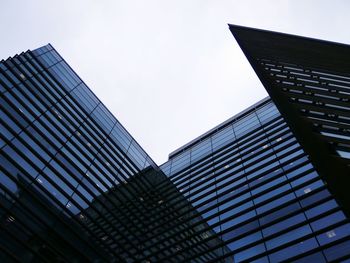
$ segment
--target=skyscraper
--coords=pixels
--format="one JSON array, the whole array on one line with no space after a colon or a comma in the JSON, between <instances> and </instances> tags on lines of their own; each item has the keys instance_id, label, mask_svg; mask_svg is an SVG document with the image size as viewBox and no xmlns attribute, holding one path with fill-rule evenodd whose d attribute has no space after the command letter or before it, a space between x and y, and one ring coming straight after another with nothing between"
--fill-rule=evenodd
<instances>
[{"instance_id":1,"label":"skyscraper","mask_svg":"<svg viewBox=\"0 0 350 263\"><path fill-rule=\"evenodd\" d=\"M346 261L350 256L349 199L345 192L349 185L349 119L350 71L347 63L350 59L348 46L237 26L230 26L231 30L271 97L262 100L171 153L167 162L158 167L147 154L83 82L51 45L17 55L0 63L1 115L0 168L0 259L4 262L220 262L279 262L283 261L316 262Z\"/></svg>"}]
</instances>

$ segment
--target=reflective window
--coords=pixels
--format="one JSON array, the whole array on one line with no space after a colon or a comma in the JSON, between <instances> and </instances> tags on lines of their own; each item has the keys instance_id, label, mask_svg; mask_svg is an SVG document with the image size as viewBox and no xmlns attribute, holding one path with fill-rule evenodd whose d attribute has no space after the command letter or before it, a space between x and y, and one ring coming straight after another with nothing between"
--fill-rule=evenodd
<instances>
[{"instance_id":1,"label":"reflective window","mask_svg":"<svg viewBox=\"0 0 350 263\"><path fill-rule=\"evenodd\" d=\"M346 224L344 225L343 225L327 231L317 236L317 239L320 244L323 245L327 244L344 237L350 235L350 224Z\"/></svg>"},{"instance_id":2,"label":"reflective window","mask_svg":"<svg viewBox=\"0 0 350 263\"><path fill-rule=\"evenodd\" d=\"M315 238L310 238L312 239L303 240L303 241L296 244L280 250L276 252L269 255L270 261L273 262L280 262L287 259L315 248L319 246L318 245L317 242Z\"/></svg>"}]
</instances>

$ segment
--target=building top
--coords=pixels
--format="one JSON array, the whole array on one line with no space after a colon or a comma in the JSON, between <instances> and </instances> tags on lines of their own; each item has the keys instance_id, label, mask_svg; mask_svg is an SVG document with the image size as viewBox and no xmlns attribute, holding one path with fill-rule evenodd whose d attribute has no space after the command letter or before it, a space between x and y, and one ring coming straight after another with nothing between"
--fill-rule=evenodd
<instances>
[{"instance_id":1,"label":"building top","mask_svg":"<svg viewBox=\"0 0 350 263\"><path fill-rule=\"evenodd\" d=\"M286 61L303 65L305 67L310 67L324 69L330 69L335 72L349 74L350 68L350 50L349 45L335 42L294 35L283 33L229 24L229 28L248 59L251 57L257 57L261 58L266 57L270 59L276 59Z\"/></svg>"},{"instance_id":2,"label":"building top","mask_svg":"<svg viewBox=\"0 0 350 263\"><path fill-rule=\"evenodd\" d=\"M31 51L51 72L53 74L64 83L66 88L69 93L75 93L78 98L86 108L102 125L106 127L106 131L113 134L115 130L116 140L125 152L139 163L141 168L150 164L153 168L157 169L158 166L136 141L133 137L118 120L100 100L95 94L69 65L61 55L57 52L53 46L50 43L46 45ZM64 68L57 71L55 65L62 62ZM72 78L66 79L62 78L62 70ZM112 127L112 131L108 129Z\"/></svg>"},{"instance_id":3,"label":"building top","mask_svg":"<svg viewBox=\"0 0 350 263\"><path fill-rule=\"evenodd\" d=\"M189 149L198 143L199 143L208 138L215 133L223 129L229 125L241 119L253 111L267 103L270 99L269 97L265 97L265 98L259 101L246 109L242 111L218 125L203 134L192 140L186 144L175 150L169 154L169 159L171 159L183 152Z\"/></svg>"}]
</instances>

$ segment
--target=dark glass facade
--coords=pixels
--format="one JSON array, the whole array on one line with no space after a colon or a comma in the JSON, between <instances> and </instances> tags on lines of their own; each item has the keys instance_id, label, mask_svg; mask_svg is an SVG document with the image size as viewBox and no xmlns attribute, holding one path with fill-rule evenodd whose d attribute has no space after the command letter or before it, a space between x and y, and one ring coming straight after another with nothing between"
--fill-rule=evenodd
<instances>
[{"instance_id":1,"label":"dark glass facade","mask_svg":"<svg viewBox=\"0 0 350 263\"><path fill-rule=\"evenodd\" d=\"M167 162L158 167L132 137L61 57L51 45L23 53L0 62L0 126L0 262L270 262L294 261L299 262L346 262L350 257L350 226L346 202L336 182L330 179L325 167L319 164L321 158L305 140L311 136L299 132L300 119L306 119L316 127L313 131L321 136L321 142L313 141L318 144L329 143L337 156L331 163L336 175L350 170L347 164L349 139L346 134L348 126L348 104L347 74L335 75L320 70L309 75L301 62L292 65L268 56L254 58L281 88L300 109L295 116L286 111L275 93L228 120L170 154ZM292 75L302 76L302 81L320 79L339 92L314 88L294 82L284 83ZM321 110L334 105L341 114L329 116ZM318 104L311 110L310 97L320 97L324 104ZM245 53L255 55L254 50L245 50L240 42Z\"/></svg>"},{"instance_id":2,"label":"dark glass facade","mask_svg":"<svg viewBox=\"0 0 350 263\"><path fill-rule=\"evenodd\" d=\"M125 184L143 170L155 165L147 155L113 116L95 96L49 44L37 50L26 52L2 62L0 72L1 104L1 198L2 234L1 243L3 262L12 259L21 261L34 260L48 256L58 260L77 259L81 260L103 258L109 253L117 258L124 254L107 248L101 249L95 244L101 242L94 234L89 225L92 218L85 212L88 208L103 216L99 210L116 202L105 194ZM116 239L104 225L94 222L94 226L105 234L104 238ZM140 185L134 185L135 191L139 191L150 183L144 179ZM107 196L103 203L99 202L101 196ZM121 196L130 199L129 197L120 191ZM131 241L131 237L126 237L126 243ZM118 232L121 230L110 224Z\"/></svg>"},{"instance_id":3,"label":"dark glass facade","mask_svg":"<svg viewBox=\"0 0 350 263\"><path fill-rule=\"evenodd\" d=\"M326 262L350 255L350 226L349 221L328 190L326 185L310 161L309 157L298 142L276 107L270 99L265 99L247 110L170 155L170 160L160 167L209 225L208 229L213 229L231 251L223 256L231 255L233 262L280 262L286 260L296 260L300 262Z\"/></svg>"},{"instance_id":4,"label":"dark glass facade","mask_svg":"<svg viewBox=\"0 0 350 263\"><path fill-rule=\"evenodd\" d=\"M0 203L1 219L0 258L1 262L88 262L133 262L164 261L173 251L180 251L188 245L198 242L197 237L192 234L207 226L204 221L199 222L180 220L178 214L189 204L130 135L51 46L51 44L35 50L26 52L1 62L0 66L1 108ZM171 262L182 260L223 242L217 238L198 245L195 250L172 256ZM203 262L219 257L226 248L222 244L219 249L215 249L198 259ZM156 187L161 182L168 187L167 193L163 192ZM181 229L181 235L174 237L172 233ZM163 226L172 226L171 231ZM168 199L166 195L170 193L172 198ZM167 250L162 248L171 245Z\"/></svg>"}]
</instances>

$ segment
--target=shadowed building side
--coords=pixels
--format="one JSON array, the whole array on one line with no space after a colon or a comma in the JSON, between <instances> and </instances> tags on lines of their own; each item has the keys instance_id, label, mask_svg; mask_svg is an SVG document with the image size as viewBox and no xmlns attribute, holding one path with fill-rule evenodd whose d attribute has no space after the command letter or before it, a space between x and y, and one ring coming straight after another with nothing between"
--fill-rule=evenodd
<instances>
[{"instance_id":1,"label":"shadowed building side","mask_svg":"<svg viewBox=\"0 0 350 263\"><path fill-rule=\"evenodd\" d=\"M298 140L309 155L316 168L325 181L336 198L343 207L345 212L350 216L350 197L349 193L350 177L350 46L342 44L279 33L233 25L229 25L230 29L267 91L293 131Z\"/></svg>"}]
</instances>

